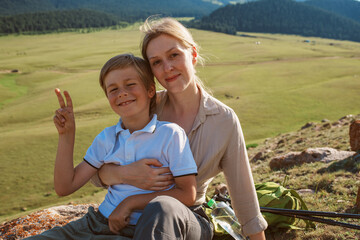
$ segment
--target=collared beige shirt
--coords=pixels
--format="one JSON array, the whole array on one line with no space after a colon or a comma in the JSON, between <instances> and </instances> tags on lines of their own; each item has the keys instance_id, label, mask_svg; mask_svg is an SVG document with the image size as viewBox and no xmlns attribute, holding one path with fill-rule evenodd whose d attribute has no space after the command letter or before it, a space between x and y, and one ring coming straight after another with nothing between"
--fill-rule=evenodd
<instances>
[{"instance_id":1,"label":"collared beige shirt","mask_svg":"<svg viewBox=\"0 0 360 240\"><path fill-rule=\"evenodd\" d=\"M229 107L219 101L201 89L201 97L199 110L191 130L188 136L192 152L198 168L197 183L197 193L196 204L202 204L205 200L205 194L209 184L216 175L222 171L225 176L233 207L245 234L250 235L260 232L266 229L267 223L261 214L256 193L243 135L239 120L235 112ZM159 120L162 120L162 112L168 96L166 91L157 92L159 101L157 105L157 112Z\"/></svg>"}]
</instances>

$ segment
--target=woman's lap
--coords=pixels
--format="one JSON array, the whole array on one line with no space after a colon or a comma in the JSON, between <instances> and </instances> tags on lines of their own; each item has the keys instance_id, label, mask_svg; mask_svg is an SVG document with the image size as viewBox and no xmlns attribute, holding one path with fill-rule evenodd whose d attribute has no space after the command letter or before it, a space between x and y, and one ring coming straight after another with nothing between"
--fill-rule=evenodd
<instances>
[{"instance_id":1,"label":"woman's lap","mask_svg":"<svg viewBox=\"0 0 360 240\"><path fill-rule=\"evenodd\" d=\"M177 239L206 240L212 238L213 232L210 224L207 219L192 211L176 199L168 196L159 196L151 201L146 207L136 226L134 238L132 239L153 239L160 240Z\"/></svg>"}]
</instances>

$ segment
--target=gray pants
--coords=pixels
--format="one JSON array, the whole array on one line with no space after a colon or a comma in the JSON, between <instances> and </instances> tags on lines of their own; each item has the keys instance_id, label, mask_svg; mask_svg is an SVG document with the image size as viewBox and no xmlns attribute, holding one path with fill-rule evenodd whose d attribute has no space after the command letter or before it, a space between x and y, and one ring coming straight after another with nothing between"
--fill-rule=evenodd
<instances>
[{"instance_id":1,"label":"gray pants","mask_svg":"<svg viewBox=\"0 0 360 240\"><path fill-rule=\"evenodd\" d=\"M213 235L212 226L203 214L201 207L193 211L174 198L166 196L159 196L151 201L146 207L136 226L130 226L123 229L120 235L114 235L110 230L108 226L108 220L98 212L91 207L86 215L80 219L69 223L62 227L55 227L39 235L27 238L32 240L37 239L43 240L72 239L76 240L87 239L101 240L104 239L130 240L132 236L134 240L211 240Z\"/></svg>"},{"instance_id":2,"label":"gray pants","mask_svg":"<svg viewBox=\"0 0 360 240\"><path fill-rule=\"evenodd\" d=\"M136 226L135 234L133 239L138 240L145 240L149 239L154 240L211 240L213 235L212 226L207 219L206 215L203 215L201 207L194 211L191 210L176 199L168 196L159 196L152 200L146 207Z\"/></svg>"},{"instance_id":3,"label":"gray pants","mask_svg":"<svg viewBox=\"0 0 360 240\"><path fill-rule=\"evenodd\" d=\"M123 229L121 235L114 235L110 230L108 226L108 221L100 212L96 212L93 207L89 207L88 212L81 218L75 221L69 223L62 227L55 227L39 235L27 238L25 239L34 240L60 240L69 239L79 240L83 239L86 240L90 239L97 240L104 240L108 239L113 240L128 240L132 239L125 236L133 236L135 226L130 226Z\"/></svg>"}]
</instances>

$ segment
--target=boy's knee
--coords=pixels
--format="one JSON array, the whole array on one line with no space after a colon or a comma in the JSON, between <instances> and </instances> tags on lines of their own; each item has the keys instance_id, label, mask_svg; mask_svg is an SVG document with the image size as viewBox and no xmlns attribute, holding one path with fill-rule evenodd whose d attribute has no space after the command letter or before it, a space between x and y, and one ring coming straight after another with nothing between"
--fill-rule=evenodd
<instances>
[{"instance_id":1,"label":"boy's knee","mask_svg":"<svg viewBox=\"0 0 360 240\"><path fill-rule=\"evenodd\" d=\"M159 196L150 201L149 203L144 210L144 211L148 211L149 210L158 214L166 214L170 213L175 212L175 209L178 209L180 204L181 207L183 204L181 202L174 198L169 196Z\"/></svg>"}]
</instances>

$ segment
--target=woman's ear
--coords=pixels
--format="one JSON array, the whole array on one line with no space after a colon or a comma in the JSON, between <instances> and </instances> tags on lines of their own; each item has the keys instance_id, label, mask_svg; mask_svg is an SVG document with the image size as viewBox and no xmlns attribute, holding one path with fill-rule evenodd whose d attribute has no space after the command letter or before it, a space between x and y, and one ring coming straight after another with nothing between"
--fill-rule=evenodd
<instances>
[{"instance_id":1,"label":"woman's ear","mask_svg":"<svg viewBox=\"0 0 360 240\"><path fill-rule=\"evenodd\" d=\"M195 65L197 62L197 56L198 56L196 47L194 45L192 48L192 63Z\"/></svg>"}]
</instances>

